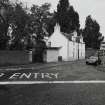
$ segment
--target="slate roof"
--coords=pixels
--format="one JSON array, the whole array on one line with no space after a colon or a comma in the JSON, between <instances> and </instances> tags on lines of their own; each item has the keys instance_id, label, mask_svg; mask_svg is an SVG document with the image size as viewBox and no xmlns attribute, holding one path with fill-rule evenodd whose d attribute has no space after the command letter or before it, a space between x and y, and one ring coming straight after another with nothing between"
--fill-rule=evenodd
<instances>
[{"instance_id":1,"label":"slate roof","mask_svg":"<svg viewBox=\"0 0 105 105\"><path fill-rule=\"evenodd\" d=\"M62 32L62 33L65 37L71 41L73 41L72 38L74 36L73 33L69 34L65 33ZM78 37L74 37L76 38L75 42L82 43L80 42L81 36L76 36Z\"/></svg>"},{"instance_id":2,"label":"slate roof","mask_svg":"<svg viewBox=\"0 0 105 105\"><path fill-rule=\"evenodd\" d=\"M77 33L75 34L76 31L71 32L73 33L68 34L60 31L60 27L59 24L56 24L54 30L57 30L58 33L59 32L66 37L69 41L73 41L73 38L75 39L75 42L80 43L81 43L80 40L82 37L83 36L77 36ZM55 32L57 32L55 31L53 31ZM73 36L74 36L75 37L73 37Z\"/></svg>"},{"instance_id":3,"label":"slate roof","mask_svg":"<svg viewBox=\"0 0 105 105\"><path fill-rule=\"evenodd\" d=\"M72 41L72 36L74 35L70 34L69 34L61 32L62 34L63 35L68 39L71 41Z\"/></svg>"}]
</instances>

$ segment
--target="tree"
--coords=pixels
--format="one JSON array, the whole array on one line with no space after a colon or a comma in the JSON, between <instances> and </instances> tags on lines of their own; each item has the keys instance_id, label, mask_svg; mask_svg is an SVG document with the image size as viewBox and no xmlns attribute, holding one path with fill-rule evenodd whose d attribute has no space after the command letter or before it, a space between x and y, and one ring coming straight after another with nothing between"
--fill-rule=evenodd
<instances>
[{"instance_id":1,"label":"tree","mask_svg":"<svg viewBox=\"0 0 105 105\"><path fill-rule=\"evenodd\" d=\"M1 0L0 3L0 50L6 49L7 47L7 45L9 38L7 35L8 27L9 26L8 21L8 12L10 7L10 3L9 0Z\"/></svg>"},{"instance_id":2,"label":"tree","mask_svg":"<svg viewBox=\"0 0 105 105\"><path fill-rule=\"evenodd\" d=\"M45 47L46 47L44 40L43 42L44 36L48 36L51 31L49 28L51 20L52 20L53 14L49 12L50 6L50 4L46 3L40 6L34 5L31 7L30 20L30 24L28 25L29 29L29 33L30 33L35 36L36 42L34 46L35 47L35 51L34 55L35 53L34 58L35 56L34 60L41 61L42 61L43 52Z\"/></svg>"},{"instance_id":3,"label":"tree","mask_svg":"<svg viewBox=\"0 0 105 105\"><path fill-rule=\"evenodd\" d=\"M46 28L49 35L47 36L50 36L54 31L54 27L56 24L56 12L54 10L54 14L53 12L51 18L48 19L47 24L48 27Z\"/></svg>"},{"instance_id":4,"label":"tree","mask_svg":"<svg viewBox=\"0 0 105 105\"><path fill-rule=\"evenodd\" d=\"M31 15L30 13L31 20L29 28L30 26L30 32L36 34L36 38L39 40L42 40L44 37L45 36L49 34L48 31L48 26L49 22L51 19L53 15L53 13L52 15L49 11L50 8L50 4L46 3L41 6L33 5L31 8Z\"/></svg>"},{"instance_id":5,"label":"tree","mask_svg":"<svg viewBox=\"0 0 105 105\"><path fill-rule=\"evenodd\" d=\"M57 13L56 17L57 21L60 25L61 27L61 31L66 32L67 26L68 26L67 23L68 25L67 21L68 23L67 16L67 12L69 7L69 3L68 0L60 0L58 5L57 6Z\"/></svg>"},{"instance_id":6,"label":"tree","mask_svg":"<svg viewBox=\"0 0 105 105\"><path fill-rule=\"evenodd\" d=\"M26 32L27 28L26 30L27 26L27 22L29 22L26 20L30 20L28 18L28 16L25 10L23 9L22 4L23 3L16 3L14 4L8 0L1 0L0 3L0 27L1 27L0 30L0 49L7 49L9 46L8 47L9 43L10 40L11 44L11 45L13 49L22 49L19 47L23 47L21 45L21 40L23 37L23 36L27 35L27 30ZM12 31L11 35L7 34L10 32L8 32L10 27L11 27L13 31Z\"/></svg>"},{"instance_id":7,"label":"tree","mask_svg":"<svg viewBox=\"0 0 105 105\"><path fill-rule=\"evenodd\" d=\"M86 47L91 47L92 48L99 49L100 48L101 40L102 42L104 38L100 32L100 27L96 20L92 19L90 15L87 17L86 18L85 24L85 28L84 28L82 33L83 35L84 41L86 45Z\"/></svg>"},{"instance_id":8,"label":"tree","mask_svg":"<svg viewBox=\"0 0 105 105\"><path fill-rule=\"evenodd\" d=\"M20 1L19 3L15 3L14 7L13 8L12 14L10 16L9 21L9 25L11 25L13 32L12 31L11 42L11 49L19 50L23 49L24 45L23 47L23 42L21 41L25 41L23 40L27 38L25 37L29 38L28 25L30 18L27 13L23 7L22 3Z\"/></svg>"},{"instance_id":9,"label":"tree","mask_svg":"<svg viewBox=\"0 0 105 105\"><path fill-rule=\"evenodd\" d=\"M9 2L9 0L2 0L2 2L0 2L3 8L0 12L1 13L0 18L0 27L1 25L0 32L0 48L2 49L6 49L7 45L9 45L10 49L19 50L23 49L24 45L24 42L28 42L27 43L28 48L29 46L33 47L32 42L33 44L32 40L33 34L37 40L37 43L39 40L39 42L43 40L44 36L48 35L53 32L50 26L54 27L53 26L52 22L53 20L53 13L51 13L49 12L50 6L50 4L46 3L41 6L33 5L31 8L30 12L28 13L26 9L28 8L24 8L22 3L21 2L17 2L13 3Z\"/></svg>"},{"instance_id":10,"label":"tree","mask_svg":"<svg viewBox=\"0 0 105 105\"><path fill-rule=\"evenodd\" d=\"M61 31L64 32L69 33L75 30L77 30L78 31L80 26L79 21L79 17L78 13L74 10L73 6L70 5L68 0L60 0L58 5L57 6L57 16L56 14L57 21L60 25L61 27Z\"/></svg>"},{"instance_id":11,"label":"tree","mask_svg":"<svg viewBox=\"0 0 105 105\"><path fill-rule=\"evenodd\" d=\"M68 32L70 32L76 30L78 32L80 27L79 20L79 16L78 12L75 11L73 7L74 6L70 6L68 12L68 16L67 14L68 18Z\"/></svg>"}]
</instances>

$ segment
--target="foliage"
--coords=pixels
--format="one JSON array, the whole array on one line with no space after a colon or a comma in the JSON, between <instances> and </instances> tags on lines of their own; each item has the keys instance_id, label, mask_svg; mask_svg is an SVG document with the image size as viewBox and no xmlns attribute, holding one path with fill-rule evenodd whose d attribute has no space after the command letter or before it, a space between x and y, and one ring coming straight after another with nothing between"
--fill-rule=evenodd
<instances>
[{"instance_id":1,"label":"foliage","mask_svg":"<svg viewBox=\"0 0 105 105\"><path fill-rule=\"evenodd\" d=\"M18 49L21 47L16 47L16 45L19 46L18 44L20 44L20 41L22 37L20 37L24 34L25 36L25 33L23 33L27 31L24 31L25 27L27 19L28 21L27 15L23 9L22 6L21 2L20 4L15 3L17 4L13 4L8 0L3 0L1 1L0 2L1 7L0 10L0 28L1 26L0 31L0 49L8 49L9 42L10 40L13 45L14 43L14 48L15 46L17 50ZM8 31L10 30L7 30L11 27L13 31L11 34L11 36L7 33L9 33Z\"/></svg>"},{"instance_id":2,"label":"foliage","mask_svg":"<svg viewBox=\"0 0 105 105\"><path fill-rule=\"evenodd\" d=\"M73 32L71 31L77 30L78 31L80 26L79 21L79 17L78 13L74 10L73 6L70 5L68 0L60 0L58 5L57 8L57 16L56 14L57 21L60 25L61 27L61 31L68 33Z\"/></svg>"},{"instance_id":3,"label":"foliage","mask_svg":"<svg viewBox=\"0 0 105 105\"><path fill-rule=\"evenodd\" d=\"M36 34L36 38L39 40L41 40L45 37L43 36L49 35L48 30L48 26L49 22L51 19L53 15L53 13L52 15L49 11L50 7L50 4L46 3L41 6L33 5L31 8L31 15L30 13L31 20L29 28L30 26L30 30L29 30L31 33L35 33Z\"/></svg>"},{"instance_id":4,"label":"foliage","mask_svg":"<svg viewBox=\"0 0 105 105\"><path fill-rule=\"evenodd\" d=\"M99 49L100 47L100 45L104 38L100 32L100 27L96 20L92 19L91 16L87 16L89 17L86 17L85 25L85 29L84 27L82 34L83 33L84 40L86 44L86 47L91 47L92 48Z\"/></svg>"},{"instance_id":5,"label":"foliage","mask_svg":"<svg viewBox=\"0 0 105 105\"><path fill-rule=\"evenodd\" d=\"M37 43L35 47L35 50L33 54L33 61L36 62L43 62L43 53L46 47L46 46L45 42L41 40L37 40L36 43Z\"/></svg>"},{"instance_id":6,"label":"foliage","mask_svg":"<svg viewBox=\"0 0 105 105\"><path fill-rule=\"evenodd\" d=\"M6 49L8 40L9 40L9 37L7 36L8 26L9 26L8 21L8 12L10 5L10 4L9 0L1 0L0 3L0 50Z\"/></svg>"},{"instance_id":7,"label":"foliage","mask_svg":"<svg viewBox=\"0 0 105 105\"><path fill-rule=\"evenodd\" d=\"M43 36L49 35L52 31L53 30L49 27L52 25L51 22L53 19L53 13L51 13L49 12L50 6L50 4L46 3L41 6L33 5L30 10L29 9L27 13L27 8L24 8L23 4L20 2L11 3L9 0L2 0L1 2L0 0L0 5L2 5L3 9L0 8L1 11L0 12L0 31L0 49L7 49L5 48L10 47L10 49L15 49L20 50L24 48L24 44L27 45L28 48L33 46L33 34L35 37L35 39L40 40L41 40L45 37ZM12 30L11 32L9 31Z\"/></svg>"},{"instance_id":8,"label":"foliage","mask_svg":"<svg viewBox=\"0 0 105 105\"><path fill-rule=\"evenodd\" d=\"M30 16L30 24L28 25L29 31L29 33L34 34L36 42L36 44L34 46L36 50L35 53L34 57L35 57L34 59L41 61L42 59L44 48L46 47L45 42L43 40L44 36L48 36L51 32L53 30L49 29L52 27L50 27L51 25L50 23L53 17L53 13L51 13L49 12L50 6L50 4L46 3L41 6L33 5L31 8L31 13L29 14Z\"/></svg>"},{"instance_id":9,"label":"foliage","mask_svg":"<svg viewBox=\"0 0 105 105\"><path fill-rule=\"evenodd\" d=\"M29 34L27 29L29 28L27 27L29 22L29 18L30 19L27 13L24 8L23 9L22 3L16 3L13 9L12 14L10 18L10 24L12 28L13 32L12 33L11 42L12 40L11 44L12 42L11 49L22 49L22 40L27 37L28 39L29 35L28 37Z\"/></svg>"}]
</instances>

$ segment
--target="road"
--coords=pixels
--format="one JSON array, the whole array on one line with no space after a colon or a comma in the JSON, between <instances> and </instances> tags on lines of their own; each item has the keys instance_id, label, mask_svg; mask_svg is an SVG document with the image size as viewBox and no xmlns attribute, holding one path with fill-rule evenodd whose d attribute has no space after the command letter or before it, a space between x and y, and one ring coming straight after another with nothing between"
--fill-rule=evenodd
<instances>
[{"instance_id":1,"label":"road","mask_svg":"<svg viewBox=\"0 0 105 105\"><path fill-rule=\"evenodd\" d=\"M15 85L9 85L1 86L0 89L0 102L3 104L0 104L1 105L43 105L105 105L105 84L94 83L82 84L77 83L77 84L70 83L64 84L60 83L62 84L39 84ZM55 80L64 81L78 81L97 80L105 80L105 72L100 71L98 70L99 68L95 66L87 65L82 61L77 61L75 62L69 62L54 66L54 65L47 66L50 64L48 64L45 68L44 65L43 65L42 69L41 66L31 69L23 70L12 72L14 71L10 71L11 76L10 74L9 78L16 72L16 73L20 73L20 74L11 80L9 81L38 81L44 81L57 81ZM46 76L43 78L42 79L40 75L38 78L33 78L32 74L29 78L27 78L24 76L20 76L24 73L32 73L30 74L37 73L59 73L58 77L56 78L53 76L52 78L48 78L48 76ZM5 102L4 100L5 98Z\"/></svg>"}]
</instances>

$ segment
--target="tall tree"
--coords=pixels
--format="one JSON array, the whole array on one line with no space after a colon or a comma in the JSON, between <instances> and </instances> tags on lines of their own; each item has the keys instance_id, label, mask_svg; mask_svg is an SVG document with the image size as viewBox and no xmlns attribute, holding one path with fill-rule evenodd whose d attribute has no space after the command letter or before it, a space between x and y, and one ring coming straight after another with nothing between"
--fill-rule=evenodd
<instances>
[{"instance_id":1,"label":"tall tree","mask_svg":"<svg viewBox=\"0 0 105 105\"><path fill-rule=\"evenodd\" d=\"M22 3L20 1L19 3L15 3L15 7L14 5L13 10L9 20L10 23L13 31L12 33L11 42L12 40L11 44L12 43L11 47L14 49L22 49L22 40L27 37L28 37L29 33L28 32L28 27L29 19L30 19L27 13L23 7Z\"/></svg>"},{"instance_id":2,"label":"tall tree","mask_svg":"<svg viewBox=\"0 0 105 105\"><path fill-rule=\"evenodd\" d=\"M90 15L86 17L85 26L85 28L83 30L83 34L84 40L86 44L86 47L91 47L92 48L99 49L100 47L101 40L102 42L104 38L100 32L100 26L97 22L96 20L92 19Z\"/></svg>"},{"instance_id":3,"label":"tall tree","mask_svg":"<svg viewBox=\"0 0 105 105\"><path fill-rule=\"evenodd\" d=\"M10 3L9 0L1 0L0 3L0 49L6 49L9 38L7 35L8 28L9 24L8 23L8 12L10 7Z\"/></svg>"},{"instance_id":4,"label":"tall tree","mask_svg":"<svg viewBox=\"0 0 105 105\"><path fill-rule=\"evenodd\" d=\"M68 22L67 17L67 12L69 7L69 3L68 0L60 0L58 5L57 6L57 16L56 14L57 21L60 25L61 27L61 31L66 32Z\"/></svg>"},{"instance_id":5,"label":"tall tree","mask_svg":"<svg viewBox=\"0 0 105 105\"><path fill-rule=\"evenodd\" d=\"M78 33L80 25L79 22L79 16L78 12L75 11L73 7L74 6L70 6L68 10L68 14L67 12L68 16L67 14L68 25L67 23L68 27L67 30L68 28L68 32L76 30Z\"/></svg>"},{"instance_id":6,"label":"tall tree","mask_svg":"<svg viewBox=\"0 0 105 105\"><path fill-rule=\"evenodd\" d=\"M80 27L79 22L79 17L78 13L74 10L73 6L70 5L68 0L60 0L58 5L57 8L57 16L56 14L57 21L60 25L61 27L61 31L68 33L69 33L75 30L79 30L79 25Z\"/></svg>"},{"instance_id":7,"label":"tall tree","mask_svg":"<svg viewBox=\"0 0 105 105\"><path fill-rule=\"evenodd\" d=\"M53 13L52 15L49 11L50 7L50 4L46 3L41 6L33 5L31 8L31 12L30 17L31 15L30 29L31 32L36 34L36 38L39 40L42 40L44 37L45 36L50 33L47 32L49 22L51 19L53 15Z\"/></svg>"},{"instance_id":8,"label":"tall tree","mask_svg":"<svg viewBox=\"0 0 105 105\"><path fill-rule=\"evenodd\" d=\"M34 60L41 61L42 61L43 52L45 47L46 47L45 42L43 40L44 36L48 36L51 31L52 30L49 30L50 23L49 25L50 21L51 22L53 15L53 14L49 12L50 8L50 4L46 3L40 6L34 5L31 7L31 11L30 16L31 18L29 26L29 31L32 35L33 33L36 39L36 45L34 46L35 48L35 53L33 54L35 54L34 58L35 56Z\"/></svg>"}]
</instances>

